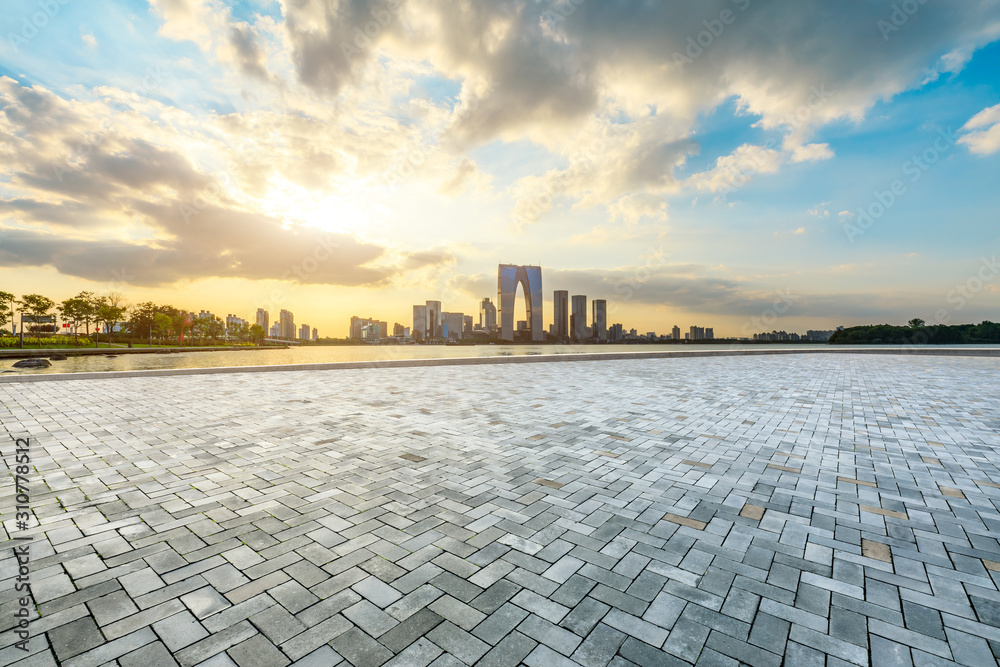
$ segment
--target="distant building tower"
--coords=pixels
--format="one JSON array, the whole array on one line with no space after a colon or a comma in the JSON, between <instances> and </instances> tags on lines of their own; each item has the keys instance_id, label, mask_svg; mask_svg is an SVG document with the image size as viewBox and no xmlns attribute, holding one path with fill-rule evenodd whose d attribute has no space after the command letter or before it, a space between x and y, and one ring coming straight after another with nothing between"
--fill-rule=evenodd
<instances>
[{"instance_id":1,"label":"distant building tower","mask_svg":"<svg viewBox=\"0 0 1000 667\"><path fill-rule=\"evenodd\" d=\"M312 340L314 341L318 340L318 329L314 327L312 330Z\"/></svg>"},{"instance_id":2,"label":"distant building tower","mask_svg":"<svg viewBox=\"0 0 1000 667\"><path fill-rule=\"evenodd\" d=\"M586 309L587 297L584 295L572 295L572 302L571 325L571 336L574 340L581 341L586 339L587 320Z\"/></svg>"},{"instance_id":3,"label":"distant building tower","mask_svg":"<svg viewBox=\"0 0 1000 667\"><path fill-rule=\"evenodd\" d=\"M442 329L443 322L441 310L441 301L426 301L426 318L424 328L425 334L425 338L431 339L444 337Z\"/></svg>"},{"instance_id":4,"label":"distant building tower","mask_svg":"<svg viewBox=\"0 0 1000 667\"><path fill-rule=\"evenodd\" d=\"M461 313L447 313L442 313L442 322L448 325L448 333L445 337L451 338L457 340L462 339L464 327L464 315Z\"/></svg>"},{"instance_id":5,"label":"distant building tower","mask_svg":"<svg viewBox=\"0 0 1000 667\"><path fill-rule=\"evenodd\" d=\"M497 327L497 311L496 306L492 303L490 298L483 298L480 305L480 326L488 332L492 332Z\"/></svg>"},{"instance_id":6,"label":"distant building tower","mask_svg":"<svg viewBox=\"0 0 1000 667\"><path fill-rule=\"evenodd\" d=\"M303 324L300 326L298 338L301 340L307 340L307 341L311 339L311 327L307 324Z\"/></svg>"},{"instance_id":7,"label":"distant building tower","mask_svg":"<svg viewBox=\"0 0 1000 667\"><path fill-rule=\"evenodd\" d=\"M466 316L463 316L463 334L472 334L473 330L473 317L470 315Z\"/></svg>"},{"instance_id":8,"label":"distant building tower","mask_svg":"<svg viewBox=\"0 0 1000 667\"><path fill-rule=\"evenodd\" d=\"M280 325L279 329L281 338L293 340L296 336L293 313L287 310L282 309L280 312L280 317L279 321Z\"/></svg>"},{"instance_id":9,"label":"distant building tower","mask_svg":"<svg viewBox=\"0 0 1000 667\"><path fill-rule=\"evenodd\" d=\"M592 337L599 341L607 341L607 302L603 299L596 299L592 301L592 328L593 330Z\"/></svg>"},{"instance_id":10,"label":"distant building tower","mask_svg":"<svg viewBox=\"0 0 1000 667\"><path fill-rule=\"evenodd\" d=\"M280 338L280 323L276 321L271 326L268 333L271 338Z\"/></svg>"},{"instance_id":11,"label":"distant building tower","mask_svg":"<svg viewBox=\"0 0 1000 667\"><path fill-rule=\"evenodd\" d=\"M270 323L269 318L269 312L262 308L258 308L256 315L256 324L260 326L266 332L268 332Z\"/></svg>"},{"instance_id":12,"label":"distant building tower","mask_svg":"<svg viewBox=\"0 0 1000 667\"><path fill-rule=\"evenodd\" d=\"M419 336L422 337L425 335L426 319L426 305L413 305L413 324L411 330L411 335L415 337Z\"/></svg>"},{"instance_id":13,"label":"distant building tower","mask_svg":"<svg viewBox=\"0 0 1000 667\"><path fill-rule=\"evenodd\" d=\"M705 339L709 340L713 340L714 338L714 332L713 328L705 328L704 333L704 335Z\"/></svg>"},{"instance_id":14,"label":"distant building tower","mask_svg":"<svg viewBox=\"0 0 1000 667\"><path fill-rule=\"evenodd\" d=\"M569 293L565 290L555 290L553 294L554 328L554 335L564 338L569 337Z\"/></svg>"},{"instance_id":15,"label":"distant building tower","mask_svg":"<svg viewBox=\"0 0 1000 667\"><path fill-rule=\"evenodd\" d=\"M623 336L623 325L620 323L614 323L609 328L609 337L611 341L617 341L622 340Z\"/></svg>"},{"instance_id":16,"label":"distant building tower","mask_svg":"<svg viewBox=\"0 0 1000 667\"><path fill-rule=\"evenodd\" d=\"M672 329L672 333L671 336L673 340L680 340L680 330L678 326L674 325Z\"/></svg>"},{"instance_id":17,"label":"distant building tower","mask_svg":"<svg viewBox=\"0 0 1000 667\"><path fill-rule=\"evenodd\" d=\"M705 337L705 329L701 327L691 326L689 332L689 338L692 340L703 340Z\"/></svg>"},{"instance_id":18,"label":"distant building tower","mask_svg":"<svg viewBox=\"0 0 1000 667\"><path fill-rule=\"evenodd\" d=\"M399 323L394 323L393 330L393 337L402 337L405 335L404 330L404 326Z\"/></svg>"},{"instance_id":19,"label":"distant building tower","mask_svg":"<svg viewBox=\"0 0 1000 667\"><path fill-rule=\"evenodd\" d=\"M541 266L500 264L498 268L498 317L500 321L500 339L513 341L514 323L514 309L517 286L521 285L526 303L526 314L532 342L542 342L546 339L543 326L542 279Z\"/></svg>"}]
</instances>

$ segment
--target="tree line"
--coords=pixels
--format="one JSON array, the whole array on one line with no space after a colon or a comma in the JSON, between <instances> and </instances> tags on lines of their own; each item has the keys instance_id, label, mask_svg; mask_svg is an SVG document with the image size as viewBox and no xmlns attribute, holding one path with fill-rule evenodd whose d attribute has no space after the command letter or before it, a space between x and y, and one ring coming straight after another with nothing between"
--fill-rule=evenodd
<instances>
[{"instance_id":1,"label":"tree line","mask_svg":"<svg viewBox=\"0 0 1000 667\"><path fill-rule=\"evenodd\" d=\"M901 326L885 324L850 327L835 332L830 339L830 344L973 344L1000 343L1000 324L987 321L978 324L942 325L928 325L921 319L915 318L905 326Z\"/></svg>"},{"instance_id":2,"label":"tree line","mask_svg":"<svg viewBox=\"0 0 1000 667\"><path fill-rule=\"evenodd\" d=\"M262 344L266 333L260 325L241 322L228 327L218 316L197 315L170 305L156 304L150 301L128 306L121 294L116 292L100 295L86 291L58 303L43 295L29 294L20 297L8 292L0 291L0 329L15 322L15 309L34 320L50 315L54 309L63 322L72 325L75 340L79 339L80 331L83 327L88 338L92 324L98 333L105 329L110 335L143 341L183 340L185 336L216 342L227 339L247 343ZM46 327L36 324L25 329L37 334L39 342Z\"/></svg>"}]
</instances>

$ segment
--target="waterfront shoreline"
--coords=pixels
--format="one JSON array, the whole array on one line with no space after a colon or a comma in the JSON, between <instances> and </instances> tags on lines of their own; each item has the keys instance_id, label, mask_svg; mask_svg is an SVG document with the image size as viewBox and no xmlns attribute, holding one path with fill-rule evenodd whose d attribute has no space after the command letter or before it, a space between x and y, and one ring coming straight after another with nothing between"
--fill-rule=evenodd
<instances>
[{"instance_id":1,"label":"waterfront shoreline","mask_svg":"<svg viewBox=\"0 0 1000 667\"><path fill-rule=\"evenodd\" d=\"M846 349L838 346L813 349L694 350L688 351L621 352L580 353L410 359L393 359L335 362L249 366L210 367L38 374L16 373L0 375L0 383L10 383L69 380L92 380L137 377L158 377L188 375L309 371L339 370L500 364L569 362L711 357L820 354L832 354L918 356L1000 357L1000 348L864 348ZM223 351L204 347L201 351Z\"/></svg>"}]
</instances>

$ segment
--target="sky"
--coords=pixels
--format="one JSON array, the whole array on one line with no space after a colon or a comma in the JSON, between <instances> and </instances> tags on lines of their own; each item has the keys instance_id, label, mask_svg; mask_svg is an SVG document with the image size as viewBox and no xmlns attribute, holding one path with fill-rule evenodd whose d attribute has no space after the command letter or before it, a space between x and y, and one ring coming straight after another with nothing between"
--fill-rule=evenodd
<instances>
[{"instance_id":1,"label":"sky","mask_svg":"<svg viewBox=\"0 0 1000 667\"><path fill-rule=\"evenodd\" d=\"M643 332L708 325L719 337L922 319L935 324L1000 320L1000 226L996 217L1000 176L1000 0L940 1L703 0L698 3L637 0L502 0L442 3L435 0L5 0L0 6L0 290L64 300L84 290L252 319L257 308L289 310L324 336L345 337L352 314L411 325L413 304L440 299L444 310L477 315L482 297L496 298L498 262L543 266L545 326L551 322L553 289L608 300L608 319Z\"/></svg>"}]
</instances>

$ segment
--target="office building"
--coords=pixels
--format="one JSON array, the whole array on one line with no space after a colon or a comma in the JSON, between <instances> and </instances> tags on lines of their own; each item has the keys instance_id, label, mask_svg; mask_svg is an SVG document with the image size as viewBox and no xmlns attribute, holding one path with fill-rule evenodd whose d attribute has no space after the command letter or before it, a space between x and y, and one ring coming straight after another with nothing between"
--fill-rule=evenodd
<instances>
[{"instance_id":1,"label":"office building","mask_svg":"<svg viewBox=\"0 0 1000 667\"><path fill-rule=\"evenodd\" d=\"M612 341L618 341L623 339L623 325L620 323L614 323L609 328L609 339Z\"/></svg>"},{"instance_id":2,"label":"office building","mask_svg":"<svg viewBox=\"0 0 1000 667\"><path fill-rule=\"evenodd\" d=\"M453 313L447 312L441 314L442 323L448 325L448 333L442 336L456 340L462 339L464 327L464 317L463 313Z\"/></svg>"},{"instance_id":3,"label":"office building","mask_svg":"<svg viewBox=\"0 0 1000 667\"><path fill-rule=\"evenodd\" d=\"M262 308L258 308L256 315L256 324L259 325L266 333L268 330L270 325L269 316L269 312Z\"/></svg>"},{"instance_id":4,"label":"office building","mask_svg":"<svg viewBox=\"0 0 1000 667\"><path fill-rule=\"evenodd\" d=\"M581 341L586 339L587 320L586 309L587 297L584 295L572 295L572 306L570 326L571 336L573 340Z\"/></svg>"},{"instance_id":5,"label":"office building","mask_svg":"<svg viewBox=\"0 0 1000 667\"><path fill-rule=\"evenodd\" d=\"M307 324L303 324L300 326L298 338L301 340L307 340L307 341L311 339L311 327Z\"/></svg>"},{"instance_id":6,"label":"office building","mask_svg":"<svg viewBox=\"0 0 1000 667\"><path fill-rule=\"evenodd\" d=\"M312 340L316 341L317 339L318 341L318 329L314 327L312 330Z\"/></svg>"},{"instance_id":7,"label":"office building","mask_svg":"<svg viewBox=\"0 0 1000 667\"><path fill-rule=\"evenodd\" d=\"M393 330L393 337L402 337L406 335L405 328L402 324L398 323L394 323Z\"/></svg>"},{"instance_id":8,"label":"office building","mask_svg":"<svg viewBox=\"0 0 1000 667\"><path fill-rule=\"evenodd\" d=\"M607 302L603 299L596 299L592 301L592 338L599 341L607 341Z\"/></svg>"},{"instance_id":9,"label":"office building","mask_svg":"<svg viewBox=\"0 0 1000 667\"><path fill-rule=\"evenodd\" d=\"M280 323L276 320L271 326L268 332L269 337L274 338L280 338Z\"/></svg>"},{"instance_id":10,"label":"office building","mask_svg":"<svg viewBox=\"0 0 1000 667\"><path fill-rule=\"evenodd\" d=\"M473 318L470 314L470 316L463 316L463 334L471 334L473 331Z\"/></svg>"},{"instance_id":11,"label":"office building","mask_svg":"<svg viewBox=\"0 0 1000 667\"><path fill-rule=\"evenodd\" d=\"M689 338L692 340L703 340L705 337L705 332L704 328L695 326L691 326L689 330Z\"/></svg>"},{"instance_id":12,"label":"office building","mask_svg":"<svg viewBox=\"0 0 1000 667\"><path fill-rule=\"evenodd\" d=\"M480 305L480 327L488 332L492 332L497 327L497 311L496 306L492 303L490 298L483 298Z\"/></svg>"},{"instance_id":13,"label":"office building","mask_svg":"<svg viewBox=\"0 0 1000 667\"><path fill-rule=\"evenodd\" d=\"M282 308L279 315L279 327L280 337L282 338L291 340L295 338L295 329L293 313Z\"/></svg>"},{"instance_id":14,"label":"office building","mask_svg":"<svg viewBox=\"0 0 1000 667\"><path fill-rule=\"evenodd\" d=\"M557 290L553 292L554 330L554 335L565 338L569 336L569 293L565 290Z\"/></svg>"},{"instance_id":15,"label":"office building","mask_svg":"<svg viewBox=\"0 0 1000 667\"><path fill-rule=\"evenodd\" d=\"M426 305L413 305L413 322L411 330L411 335L422 338L424 336L426 323Z\"/></svg>"},{"instance_id":16,"label":"office building","mask_svg":"<svg viewBox=\"0 0 1000 667\"><path fill-rule=\"evenodd\" d=\"M425 305L426 307L426 317L424 325L424 337L427 339L444 338L442 327L443 323L440 301L427 301Z\"/></svg>"},{"instance_id":17,"label":"office building","mask_svg":"<svg viewBox=\"0 0 1000 667\"><path fill-rule=\"evenodd\" d=\"M674 340L680 340L680 330L678 326L674 325L672 329L671 338Z\"/></svg>"},{"instance_id":18,"label":"office building","mask_svg":"<svg viewBox=\"0 0 1000 667\"><path fill-rule=\"evenodd\" d=\"M706 340L713 340L714 338L714 332L713 328L705 328L704 332L704 336Z\"/></svg>"},{"instance_id":19,"label":"office building","mask_svg":"<svg viewBox=\"0 0 1000 667\"><path fill-rule=\"evenodd\" d=\"M500 339L513 341L515 300L517 286L521 285L526 303L526 312L531 341L542 342L546 339L543 326L542 285L541 266L500 264L498 268L498 317L500 321Z\"/></svg>"}]
</instances>

